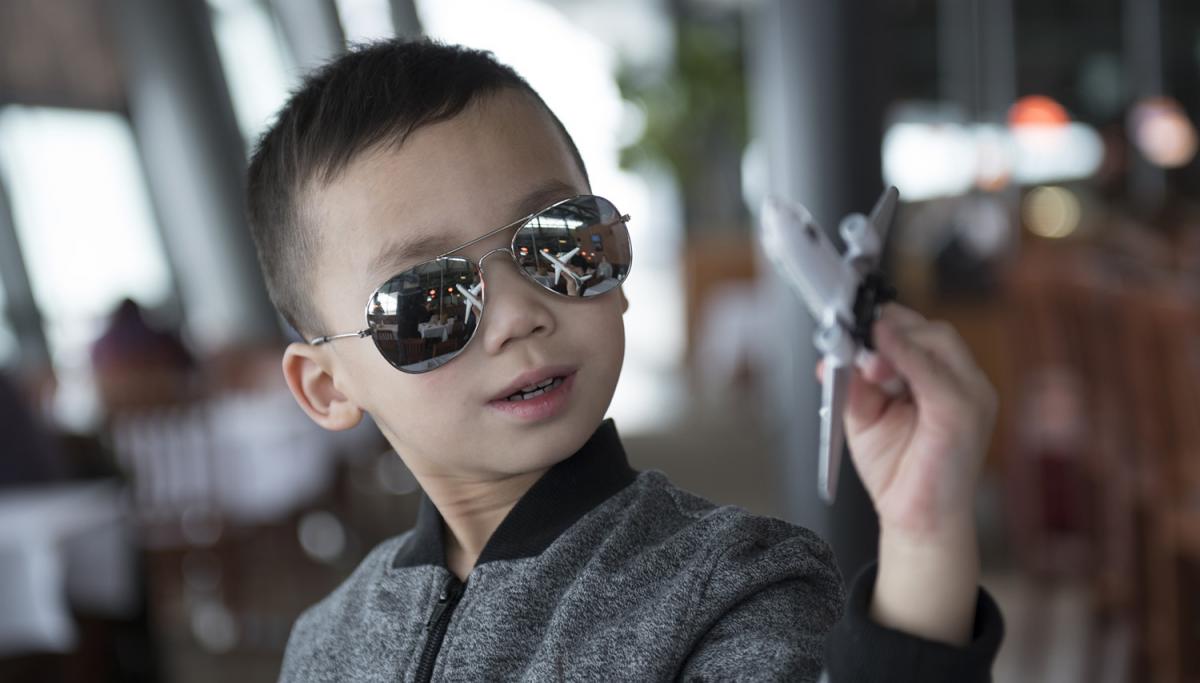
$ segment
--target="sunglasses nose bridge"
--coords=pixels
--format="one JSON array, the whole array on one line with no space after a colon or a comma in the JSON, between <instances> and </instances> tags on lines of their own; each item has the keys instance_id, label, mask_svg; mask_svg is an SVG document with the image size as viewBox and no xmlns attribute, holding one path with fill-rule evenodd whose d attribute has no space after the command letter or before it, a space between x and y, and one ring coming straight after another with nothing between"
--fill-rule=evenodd
<instances>
[{"instance_id":1,"label":"sunglasses nose bridge","mask_svg":"<svg viewBox=\"0 0 1200 683\"><path fill-rule=\"evenodd\" d=\"M510 246L504 246L495 248L483 254L476 262L477 266L482 274L484 269L483 263L486 258L496 253L507 253L514 262L516 262Z\"/></svg>"},{"instance_id":2,"label":"sunglasses nose bridge","mask_svg":"<svg viewBox=\"0 0 1200 683\"><path fill-rule=\"evenodd\" d=\"M515 267L519 272L520 268L510 245L502 247L497 247L488 251L481 255L475 263L478 270L481 283L484 285L484 293L483 297L486 301L486 286L487 274L485 273L484 260L496 253L507 254Z\"/></svg>"}]
</instances>

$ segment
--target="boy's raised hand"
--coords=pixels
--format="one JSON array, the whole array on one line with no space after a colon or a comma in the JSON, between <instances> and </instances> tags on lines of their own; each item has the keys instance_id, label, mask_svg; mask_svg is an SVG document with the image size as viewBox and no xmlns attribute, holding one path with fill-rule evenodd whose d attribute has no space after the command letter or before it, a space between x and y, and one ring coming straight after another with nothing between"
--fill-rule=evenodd
<instances>
[{"instance_id":1,"label":"boy's raised hand","mask_svg":"<svg viewBox=\"0 0 1200 683\"><path fill-rule=\"evenodd\" d=\"M879 623L935 640L958 644L969 640L979 574L973 507L976 484L996 416L998 396L956 331L945 322L930 322L913 310L893 303L884 306L872 332L877 353L864 369L854 368L844 417L847 440L853 462L875 506L880 521L880 563L870 615ZM880 387L898 374L908 384L907 394L891 396Z\"/></svg>"}]
</instances>

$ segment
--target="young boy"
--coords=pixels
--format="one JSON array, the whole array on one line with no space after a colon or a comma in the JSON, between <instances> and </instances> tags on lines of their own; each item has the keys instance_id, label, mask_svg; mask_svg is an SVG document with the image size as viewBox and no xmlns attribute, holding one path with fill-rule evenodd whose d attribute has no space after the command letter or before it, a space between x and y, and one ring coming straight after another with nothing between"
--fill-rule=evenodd
<instances>
[{"instance_id":1,"label":"young boy","mask_svg":"<svg viewBox=\"0 0 1200 683\"><path fill-rule=\"evenodd\" d=\"M854 379L846 421L850 448L881 519L880 561L858 576L848 600L829 547L809 530L688 495L657 472L630 469L612 420L604 420L623 360L624 281L632 254L623 214L608 200L592 196L584 164L564 127L523 79L485 53L423 41L380 43L352 50L309 77L259 143L249 170L249 213L268 288L281 313L307 341L286 348L282 371L297 402L314 421L331 431L353 427L369 412L425 492L415 528L376 547L343 585L296 621L280 674L284 680L816 680L826 668L831 681L985 681L1004 629L995 603L980 589L971 507L974 485L995 411L995 394L952 329L892 304L875 327L878 360ZM897 373L907 379L912 394L893 400L875 387Z\"/></svg>"}]
</instances>

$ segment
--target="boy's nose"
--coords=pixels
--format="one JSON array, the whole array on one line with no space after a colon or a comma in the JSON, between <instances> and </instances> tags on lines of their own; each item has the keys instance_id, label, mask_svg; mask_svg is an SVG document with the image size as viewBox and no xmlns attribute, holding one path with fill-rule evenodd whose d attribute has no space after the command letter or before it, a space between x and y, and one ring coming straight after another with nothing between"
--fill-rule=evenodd
<instances>
[{"instance_id":1,"label":"boy's nose","mask_svg":"<svg viewBox=\"0 0 1200 683\"><path fill-rule=\"evenodd\" d=\"M544 291L521 274L510 253L498 251L484 256L481 265L485 281L484 288L484 311L479 332L486 352L491 355L499 353L512 341L534 335L548 335L554 330L556 322L554 314L547 304L546 298L553 295Z\"/></svg>"}]
</instances>

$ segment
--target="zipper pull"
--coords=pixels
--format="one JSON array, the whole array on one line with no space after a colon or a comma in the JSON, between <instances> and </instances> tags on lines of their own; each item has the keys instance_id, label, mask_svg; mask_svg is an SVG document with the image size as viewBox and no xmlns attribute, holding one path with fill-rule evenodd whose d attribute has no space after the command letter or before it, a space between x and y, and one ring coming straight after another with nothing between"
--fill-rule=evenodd
<instances>
[{"instance_id":1,"label":"zipper pull","mask_svg":"<svg viewBox=\"0 0 1200 683\"><path fill-rule=\"evenodd\" d=\"M425 626L426 631L440 619L444 612L451 606L456 603L462 592L463 585L456 577L451 576L445 583L439 596L438 601L433 610L430 617Z\"/></svg>"}]
</instances>

